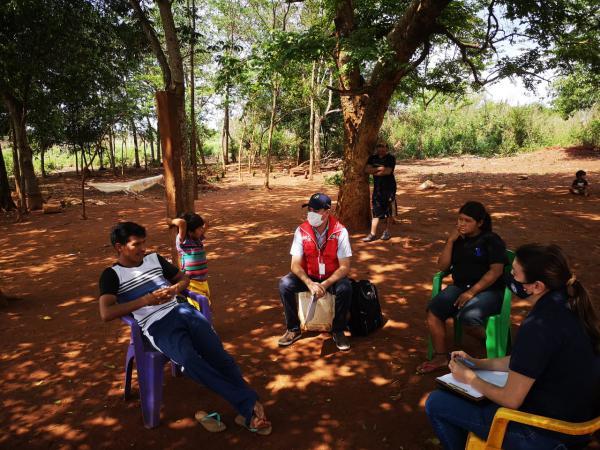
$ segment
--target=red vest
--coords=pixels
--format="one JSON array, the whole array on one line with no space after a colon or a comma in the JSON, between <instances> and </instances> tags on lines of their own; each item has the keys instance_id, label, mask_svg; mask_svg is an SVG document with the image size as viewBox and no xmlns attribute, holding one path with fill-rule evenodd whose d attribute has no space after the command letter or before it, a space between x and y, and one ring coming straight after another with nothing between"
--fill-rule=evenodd
<instances>
[{"instance_id":1,"label":"red vest","mask_svg":"<svg viewBox=\"0 0 600 450\"><path fill-rule=\"evenodd\" d=\"M315 278L321 280L329 278L339 267L339 261L337 255L339 235L345 227L334 217L330 215L326 239L323 248L318 247L317 240L312 226L306 221L299 226L302 236L303 254L302 267L309 277ZM325 264L325 274L319 274L319 262Z\"/></svg>"}]
</instances>

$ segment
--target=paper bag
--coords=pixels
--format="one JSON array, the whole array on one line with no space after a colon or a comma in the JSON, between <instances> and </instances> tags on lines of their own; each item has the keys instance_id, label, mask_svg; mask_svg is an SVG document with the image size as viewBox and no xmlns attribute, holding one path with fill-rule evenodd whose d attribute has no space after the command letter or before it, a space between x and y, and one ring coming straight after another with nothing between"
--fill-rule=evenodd
<instances>
[{"instance_id":1,"label":"paper bag","mask_svg":"<svg viewBox=\"0 0 600 450\"><path fill-rule=\"evenodd\" d=\"M314 313L310 310L313 297L310 291L298 293L298 312L302 330L311 331L320 331L327 332L331 331L332 323L335 312L335 296L327 292L325 296L317 300L313 307Z\"/></svg>"}]
</instances>

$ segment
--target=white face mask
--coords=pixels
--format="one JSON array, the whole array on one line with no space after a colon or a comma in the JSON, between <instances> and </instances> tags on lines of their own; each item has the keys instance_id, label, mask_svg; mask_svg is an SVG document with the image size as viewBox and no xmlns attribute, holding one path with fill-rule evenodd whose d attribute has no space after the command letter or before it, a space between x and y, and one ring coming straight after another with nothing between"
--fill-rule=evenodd
<instances>
[{"instance_id":1,"label":"white face mask","mask_svg":"<svg viewBox=\"0 0 600 450\"><path fill-rule=\"evenodd\" d=\"M323 223L323 217L318 213L311 211L309 211L307 215L307 219L309 223L312 227L318 227L322 225Z\"/></svg>"}]
</instances>

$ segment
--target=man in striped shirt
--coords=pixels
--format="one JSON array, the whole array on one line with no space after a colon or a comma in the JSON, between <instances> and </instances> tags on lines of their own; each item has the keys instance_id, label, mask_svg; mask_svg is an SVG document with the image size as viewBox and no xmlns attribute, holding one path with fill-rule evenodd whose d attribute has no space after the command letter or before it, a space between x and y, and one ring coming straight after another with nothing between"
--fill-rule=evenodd
<instances>
[{"instance_id":1,"label":"man in striped shirt","mask_svg":"<svg viewBox=\"0 0 600 450\"><path fill-rule=\"evenodd\" d=\"M224 349L220 339L206 318L187 302L177 303L176 296L189 285L189 277L156 253L146 254L146 233L145 228L132 222L123 222L116 225L111 232L111 241L118 254L118 260L114 265L104 270L100 278L100 291L99 306L101 319L106 322L131 313L138 323L144 335L155 348L183 367L184 372L196 381L208 387L226 399L244 419L245 426L257 432L265 429L270 430L270 424L265 417L264 410L255 391L248 386L234 360Z\"/></svg>"}]
</instances>

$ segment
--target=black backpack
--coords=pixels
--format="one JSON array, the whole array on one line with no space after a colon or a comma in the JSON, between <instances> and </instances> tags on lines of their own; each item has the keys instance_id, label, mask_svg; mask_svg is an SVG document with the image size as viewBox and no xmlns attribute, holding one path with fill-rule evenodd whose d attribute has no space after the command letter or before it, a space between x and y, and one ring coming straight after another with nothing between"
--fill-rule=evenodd
<instances>
[{"instance_id":1,"label":"black backpack","mask_svg":"<svg viewBox=\"0 0 600 450\"><path fill-rule=\"evenodd\" d=\"M353 291L350 313L350 319L348 325L352 336L366 336L383 325L383 318L376 287L369 280L358 280L360 281L351 280Z\"/></svg>"}]
</instances>

